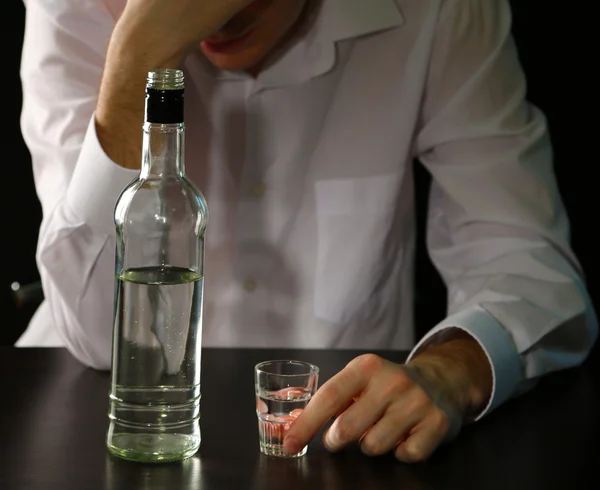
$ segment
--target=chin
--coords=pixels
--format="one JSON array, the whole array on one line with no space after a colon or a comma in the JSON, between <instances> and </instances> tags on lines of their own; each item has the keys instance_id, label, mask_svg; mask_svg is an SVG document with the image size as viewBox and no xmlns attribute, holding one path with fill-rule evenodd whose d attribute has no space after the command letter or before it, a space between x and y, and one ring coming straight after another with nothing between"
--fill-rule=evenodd
<instances>
[{"instance_id":1,"label":"chin","mask_svg":"<svg viewBox=\"0 0 600 490\"><path fill-rule=\"evenodd\" d=\"M202 51L208 60L217 68L224 71L252 71L252 69L261 63L265 56L265 53L259 53L253 50L247 50L237 53L219 54L208 52L203 49Z\"/></svg>"}]
</instances>

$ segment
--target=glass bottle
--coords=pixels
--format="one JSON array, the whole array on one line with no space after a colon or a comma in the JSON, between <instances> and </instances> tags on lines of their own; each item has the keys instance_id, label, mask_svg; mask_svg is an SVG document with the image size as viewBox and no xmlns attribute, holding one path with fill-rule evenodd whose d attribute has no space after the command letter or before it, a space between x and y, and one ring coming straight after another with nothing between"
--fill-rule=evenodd
<instances>
[{"instance_id":1,"label":"glass bottle","mask_svg":"<svg viewBox=\"0 0 600 490\"><path fill-rule=\"evenodd\" d=\"M107 447L111 453L124 459L146 462L164 462L182 460L196 453L200 445L200 375L203 299L204 236L208 218L206 200L184 173L184 78L182 70L165 69L149 72L146 85L145 116L141 170L139 176L122 192L115 206L116 244L115 289L111 387Z\"/></svg>"}]
</instances>

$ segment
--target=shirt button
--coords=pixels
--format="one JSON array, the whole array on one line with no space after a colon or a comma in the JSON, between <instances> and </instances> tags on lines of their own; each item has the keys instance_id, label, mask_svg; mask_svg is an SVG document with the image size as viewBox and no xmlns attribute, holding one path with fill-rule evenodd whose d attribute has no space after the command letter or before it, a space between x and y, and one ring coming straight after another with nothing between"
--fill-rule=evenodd
<instances>
[{"instance_id":1,"label":"shirt button","mask_svg":"<svg viewBox=\"0 0 600 490\"><path fill-rule=\"evenodd\" d=\"M256 290L257 286L256 282L253 280L246 280L243 285L244 289L248 292L252 292Z\"/></svg>"},{"instance_id":2,"label":"shirt button","mask_svg":"<svg viewBox=\"0 0 600 490\"><path fill-rule=\"evenodd\" d=\"M263 182L258 182L253 185L251 191L253 196L258 197L263 197L265 194L266 190L266 186Z\"/></svg>"}]
</instances>

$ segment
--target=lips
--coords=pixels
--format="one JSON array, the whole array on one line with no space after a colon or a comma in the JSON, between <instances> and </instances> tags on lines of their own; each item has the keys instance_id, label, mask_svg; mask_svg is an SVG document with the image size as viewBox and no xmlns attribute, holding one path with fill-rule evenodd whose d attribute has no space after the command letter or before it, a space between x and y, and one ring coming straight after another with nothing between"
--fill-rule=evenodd
<instances>
[{"instance_id":1,"label":"lips","mask_svg":"<svg viewBox=\"0 0 600 490\"><path fill-rule=\"evenodd\" d=\"M239 30L234 34L218 33L205 39L207 43L215 46L226 45L235 42L248 35L253 29L251 28L246 28L243 30Z\"/></svg>"},{"instance_id":2,"label":"lips","mask_svg":"<svg viewBox=\"0 0 600 490\"><path fill-rule=\"evenodd\" d=\"M228 22L221 30L204 40L202 44L204 48L210 51L218 53L225 53L234 51L240 48L251 35L255 28L255 23L256 19L240 15L241 18L237 19L235 17Z\"/></svg>"},{"instance_id":3,"label":"lips","mask_svg":"<svg viewBox=\"0 0 600 490\"><path fill-rule=\"evenodd\" d=\"M236 37L230 38L225 38L222 36L212 36L202 42L202 46L209 51L219 53L226 53L235 51L243 46L246 41L252 34L253 30L250 30Z\"/></svg>"},{"instance_id":4,"label":"lips","mask_svg":"<svg viewBox=\"0 0 600 490\"><path fill-rule=\"evenodd\" d=\"M270 6L273 0L255 0L240 12L232 18L216 33L206 39L203 44L213 50L227 50L232 49L242 44L256 28L257 24L264 13Z\"/></svg>"}]
</instances>

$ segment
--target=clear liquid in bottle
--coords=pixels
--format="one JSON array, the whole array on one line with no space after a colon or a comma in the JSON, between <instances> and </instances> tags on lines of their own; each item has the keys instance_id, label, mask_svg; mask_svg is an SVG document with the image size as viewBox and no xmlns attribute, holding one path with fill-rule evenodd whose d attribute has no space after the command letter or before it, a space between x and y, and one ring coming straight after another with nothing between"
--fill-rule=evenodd
<instances>
[{"instance_id":1,"label":"clear liquid in bottle","mask_svg":"<svg viewBox=\"0 0 600 490\"><path fill-rule=\"evenodd\" d=\"M198 338L202 331L202 304L203 278L193 271L175 267L149 268L130 269L117 278L116 309L118 313L115 327L119 334L113 367L115 374L110 399L110 415L111 423L109 434L111 452L126 459L145 462L179 460L192 455L197 451L201 440L198 422L200 415L200 354Z\"/></svg>"}]
</instances>

